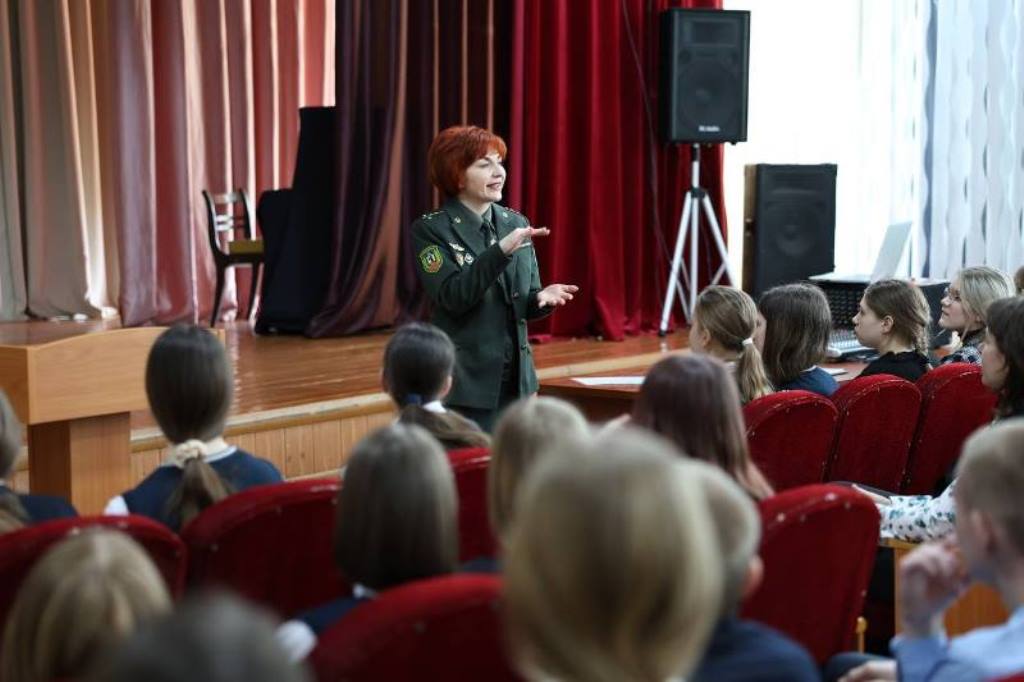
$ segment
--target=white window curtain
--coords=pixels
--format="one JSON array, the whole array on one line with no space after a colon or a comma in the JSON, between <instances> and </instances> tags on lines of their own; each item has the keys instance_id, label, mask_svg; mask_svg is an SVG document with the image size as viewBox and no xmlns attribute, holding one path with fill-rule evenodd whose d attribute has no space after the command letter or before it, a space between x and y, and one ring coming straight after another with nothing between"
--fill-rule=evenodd
<instances>
[{"instance_id":1,"label":"white window curtain","mask_svg":"<svg viewBox=\"0 0 1024 682\"><path fill-rule=\"evenodd\" d=\"M1020 82L1024 72L1024 3L1020 0L933 0L931 7L934 39L934 104L931 115L930 164L925 168L931 175L930 213L929 272L934 277L951 277L964 265L987 264L1011 273L1024 262L1024 240L1020 229L1024 207L1024 103Z\"/></svg>"},{"instance_id":2,"label":"white window curtain","mask_svg":"<svg viewBox=\"0 0 1024 682\"><path fill-rule=\"evenodd\" d=\"M835 0L825 3L815 0L726 0L724 8L752 10L748 141L726 149L726 195L730 229L730 258L737 273L742 262L743 165L754 163L837 163L836 271L850 273L870 273L888 223L911 221L912 241L898 274L949 278L965 265L986 264L1011 272L1024 263L1024 240L1021 229L1024 206L1024 100L1020 85L1024 72L1024 0Z\"/></svg>"}]
</instances>

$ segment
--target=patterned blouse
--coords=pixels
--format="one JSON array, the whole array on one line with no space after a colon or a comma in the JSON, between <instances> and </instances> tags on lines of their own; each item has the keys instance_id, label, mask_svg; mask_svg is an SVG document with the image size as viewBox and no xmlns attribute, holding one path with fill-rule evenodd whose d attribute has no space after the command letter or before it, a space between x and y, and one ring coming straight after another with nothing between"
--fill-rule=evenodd
<instances>
[{"instance_id":1,"label":"patterned blouse","mask_svg":"<svg viewBox=\"0 0 1024 682\"><path fill-rule=\"evenodd\" d=\"M902 496L893 496L889 498L890 504L880 504L878 508L881 516L881 538L891 538L911 542L921 542L939 539L953 532L955 519L954 492L955 480L937 497L926 495Z\"/></svg>"},{"instance_id":2,"label":"patterned blouse","mask_svg":"<svg viewBox=\"0 0 1024 682\"><path fill-rule=\"evenodd\" d=\"M943 365L956 362L964 362L979 365L981 364L981 355L980 344L984 341L985 333L985 328L971 332L964 337L959 348L942 358L939 363Z\"/></svg>"}]
</instances>

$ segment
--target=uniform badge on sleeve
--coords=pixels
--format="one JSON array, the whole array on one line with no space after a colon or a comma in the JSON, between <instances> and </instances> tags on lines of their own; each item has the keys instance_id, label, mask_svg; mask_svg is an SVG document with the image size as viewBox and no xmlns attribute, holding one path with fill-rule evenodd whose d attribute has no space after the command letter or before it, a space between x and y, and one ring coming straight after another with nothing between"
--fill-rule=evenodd
<instances>
[{"instance_id":1,"label":"uniform badge on sleeve","mask_svg":"<svg viewBox=\"0 0 1024 682\"><path fill-rule=\"evenodd\" d=\"M435 274L441 269L443 262L443 257L439 248L435 245L430 245L423 249L418 256L422 267L425 272L431 274Z\"/></svg>"}]
</instances>

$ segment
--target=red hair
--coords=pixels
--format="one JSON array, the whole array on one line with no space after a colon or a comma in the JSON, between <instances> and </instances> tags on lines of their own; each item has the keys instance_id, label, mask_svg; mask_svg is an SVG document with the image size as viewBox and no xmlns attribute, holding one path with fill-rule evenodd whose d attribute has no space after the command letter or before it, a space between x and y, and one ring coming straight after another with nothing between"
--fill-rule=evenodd
<instances>
[{"instance_id":1,"label":"red hair","mask_svg":"<svg viewBox=\"0 0 1024 682\"><path fill-rule=\"evenodd\" d=\"M474 162L492 152L496 152L503 160L507 153L507 146L502 138L487 130L476 126L454 126L441 131L432 142L428 154L429 175L432 184L449 197L458 195L465 171Z\"/></svg>"}]
</instances>

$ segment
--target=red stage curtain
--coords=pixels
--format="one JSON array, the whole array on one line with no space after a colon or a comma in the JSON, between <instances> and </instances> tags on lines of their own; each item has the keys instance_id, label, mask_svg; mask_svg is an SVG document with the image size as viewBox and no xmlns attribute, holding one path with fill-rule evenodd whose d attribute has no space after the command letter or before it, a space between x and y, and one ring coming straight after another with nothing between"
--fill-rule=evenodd
<instances>
[{"instance_id":1,"label":"red stage curtain","mask_svg":"<svg viewBox=\"0 0 1024 682\"><path fill-rule=\"evenodd\" d=\"M206 218L199 191L246 187L254 201L262 190L290 185L294 160L299 106L333 103L333 0L33 0L0 4L0 203L0 319L17 318L26 308L35 315L98 314L101 308L118 308L124 325L206 319L212 304L214 272L206 236ZM223 312L233 317L236 296L229 280ZM238 289L247 292L248 270L241 269Z\"/></svg>"},{"instance_id":2,"label":"red stage curtain","mask_svg":"<svg viewBox=\"0 0 1024 682\"><path fill-rule=\"evenodd\" d=\"M668 148L657 141L657 17L661 9L678 6L719 8L721 0L614 0L595 2L588 0L519 0L515 5L513 30L508 34L512 55L510 182L509 204L529 216L535 225L551 227L552 234L536 244L543 280L578 284L582 290L574 302L532 327L534 332L562 335L599 334L611 339L653 328L658 324L668 273L668 260L675 240L684 192L689 183L689 149ZM724 232L726 226L722 190L722 149L716 145L702 153L701 184L708 189ZM702 231L700 260L702 279L707 278L706 263L717 269L718 261L709 235Z\"/></svg>"}]
</instances>

